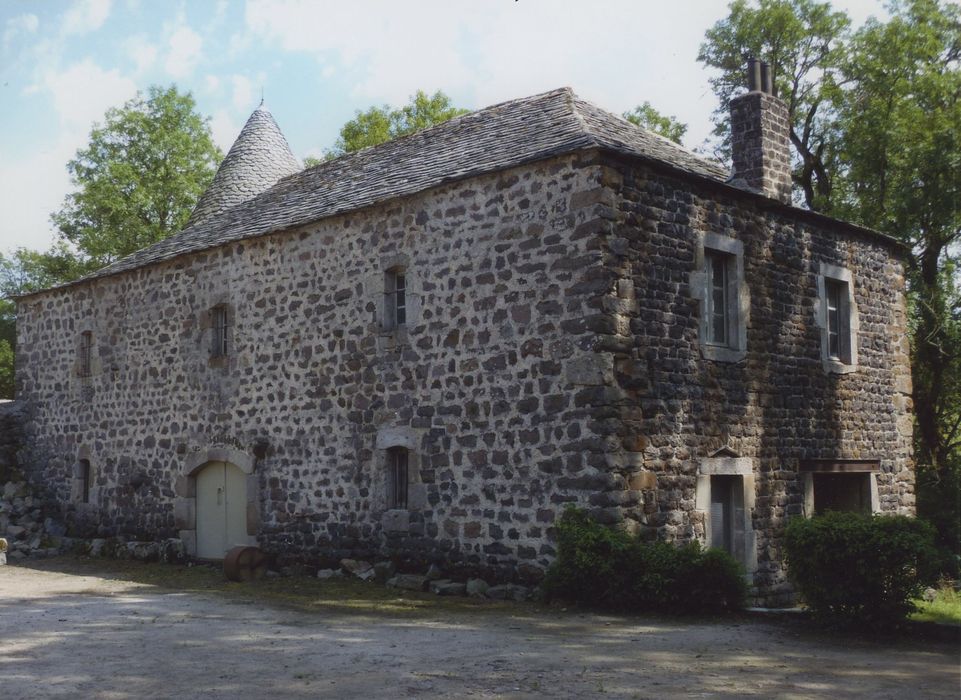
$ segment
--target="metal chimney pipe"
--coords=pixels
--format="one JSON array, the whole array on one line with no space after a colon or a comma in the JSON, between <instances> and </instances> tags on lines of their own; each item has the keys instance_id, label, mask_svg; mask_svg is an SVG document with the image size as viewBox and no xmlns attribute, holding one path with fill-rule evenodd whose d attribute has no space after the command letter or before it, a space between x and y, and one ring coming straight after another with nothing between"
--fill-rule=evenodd
<instances>
[{"instance_id":1,"label":"metal chimney pipe","mask_svg":"<svg viewBox=\"0 0 961 700\"><path fill-rule=\"evenodd\" d=\"M748 58L747 73L748 91L756 91L761 89L761 71L760 62L754 58Z\"/></svg>"},{"instance_id":2,"label":"metal chimney pipe","mask_svg":"<svg viewBox=\"0 0 961 700\"><path fill-rule=\"evenodd\" d=\"M767 94L774 95L770 65L766 62L760 62L760 82L761 84L760 89Z\"/></svg>"}]
</instances>

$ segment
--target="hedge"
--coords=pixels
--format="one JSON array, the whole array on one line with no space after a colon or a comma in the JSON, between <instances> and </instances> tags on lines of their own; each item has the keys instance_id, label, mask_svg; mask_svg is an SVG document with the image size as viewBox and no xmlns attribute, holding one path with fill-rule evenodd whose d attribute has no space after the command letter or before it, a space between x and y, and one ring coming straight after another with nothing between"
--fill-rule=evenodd
<instances>
[{"instance_id":1,"label":"hedge","mask_svg":"<svg viewBox=\"0 0 961 700\"><path fill-rule=\"evenodd\" d=\"M926 586L936 579L938 567L938 554L934 544L934 529L924 521L902 516L873 516L854 513L829 512L809 519L796 518L787 525L785 542L786 560L789 576L804 601L817 616L841 623L862 623L876 628L896 625L915 609L911 599L918 598Z\"/></svg>"},{"instance_id":2,"label":"hedge","mask_svg":"<svg viewBox=\"0 0 961 700\"><path fill-rule=\"evenodd\" d=\"M714 549L704 550L697 542L678 547L664 542L645 543L625 532L596 523L584 510L571 508L565 511L556 528L559 555L548 571L542 589L547 599L558 598L602 608L637 611L716 612L740 609L745 605L747 589L743 569L727 552Z\"/></svg>"}]
</instances>

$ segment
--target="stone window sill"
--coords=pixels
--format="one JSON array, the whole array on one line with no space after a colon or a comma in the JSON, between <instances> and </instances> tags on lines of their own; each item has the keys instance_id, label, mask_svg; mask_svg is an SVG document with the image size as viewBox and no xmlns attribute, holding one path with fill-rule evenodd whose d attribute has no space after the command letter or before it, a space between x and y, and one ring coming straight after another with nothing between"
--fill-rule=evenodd
<instances>
[{"instance_id":1,"label":"stone window sill","mask_svg":"<svg viewBox=\"0 0 961 700\"><path fill-rule=\"evenodd\" d=\"M825 372L829 374L849 374L857 371L857 365L855 364L845 363L839 360L828 358L822 358L822 366Z\"/></svg>"}]
</instances>

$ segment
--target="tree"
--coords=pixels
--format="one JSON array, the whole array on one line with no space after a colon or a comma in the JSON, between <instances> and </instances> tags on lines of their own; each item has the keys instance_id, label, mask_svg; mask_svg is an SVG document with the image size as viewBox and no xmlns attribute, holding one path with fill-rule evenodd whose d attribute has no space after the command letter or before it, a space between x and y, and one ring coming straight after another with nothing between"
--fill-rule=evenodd
<instances>
[{"instance_id":1,"label":"tree","mask_svg":"<svg viewBox=\"0 0 961 700\"><path fill-rule=\"evenodd\" d=\"M808 207L893 234L910 246L909 272L919 513L935 520L943 542L961 553L958 531L961 475L961 294L957 282L957 247L961 239L961 7L935 0L892 2L887 23L872 19L852 34L847 17L811 0L760 0L756 8L737 0L731 4L731 14L709 30L698 59L721 72L712 82L723 111L740 84L745 58L750 55L772 63L778 90L788 103L792 125L791 140L797 154L794 178Z\"/></svg>"},{"instance_id":2,"label":"tree","mask_svg":"<svg viewBox=\"0 0 961 700\"><path fill-rule=\"evenodd\" d=\"M184 226L197 200L210 183L223 155L212 140L208 121L197 114L195 101L190 93L182 94L173 86L166 88L152 86L145 99L140 93L121 107L108 109L103 125L96 125L90 135L90 142L66 165L77 190L67 196L61 210L51 217L62 239L77 247L86 267L100 267L173 234Z\"/></svg>"},{"instance_id":3,"label":"tree","mask_svg":"<svg viewBox=\"0 0 961 700\"><path fill-rule=\"evenodd\" d=\"M709 80L720 103L714 114L715 135L721 138L718 151L723 158L730 158L728 103L745 84L745 70L748 58L758 58L771 64L776 92L787 102L791 119L790 137L798 158L793 180L802 189L807 207L819 210L831 195L831 180L827 171L836 160L833 134L822 127L823 92L841 56L850 21L844 13L833 11L830 5L809 0L760 0L756 8L744 0L736 0L730 4L730 15L708 30L698 55L699 61L720 71Z\"/></svg>"},{"instance_id":4,"label":"tree","mask_svg":"<svg viewBox=\"0 0 961 700\"><path fill-rule=\"evenodd\" d=\"M388 141L443 122L460 115L467 114L468 110L454 107L449 97L441 91L437 91L431 96L419 89L405 106L393 108L388 105L374 106L363 112L357 111L354 118L344 124L335 143L334 148L325 152L325 159L329 159ZM304 163L309 167L323 161L315 158L307 158Z\"/></svg>"},{"instance_id":5,"label":"tree","mask_svg":"<svg viewBox=\"0 0 961 700\"><path fill-rule=\"evenodd\" d=\"M687 125L680 122L673 116L666 116L657 111L649 102L645 101L642 105L636 107L632 110L623 113L623 117L628 121L638 126L654 132L681 145L683 137L687 130Z\"/></svg>"}]
</instances>

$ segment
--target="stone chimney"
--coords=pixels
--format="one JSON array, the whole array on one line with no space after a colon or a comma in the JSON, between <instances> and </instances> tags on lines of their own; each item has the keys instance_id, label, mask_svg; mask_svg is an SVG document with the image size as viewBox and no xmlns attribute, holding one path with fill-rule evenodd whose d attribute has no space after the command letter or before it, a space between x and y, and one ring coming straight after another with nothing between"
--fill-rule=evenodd
<instances>
[{"instance_id":1,"label":"stone chimney","mask_svg":"<svg viewBox=\"0 0 961 700\"><path fill-rule=\"evenodd\" d=\"M774 94L772 77L769 65L751 58L748 63L748 84L749 92L732 100L730 104L731 122L731 140L733 167L731 183L742 188L759 193L787 204L791 204L791 168L789 131L790 125L787 105Z\"/></svg>"}]
</instances>

